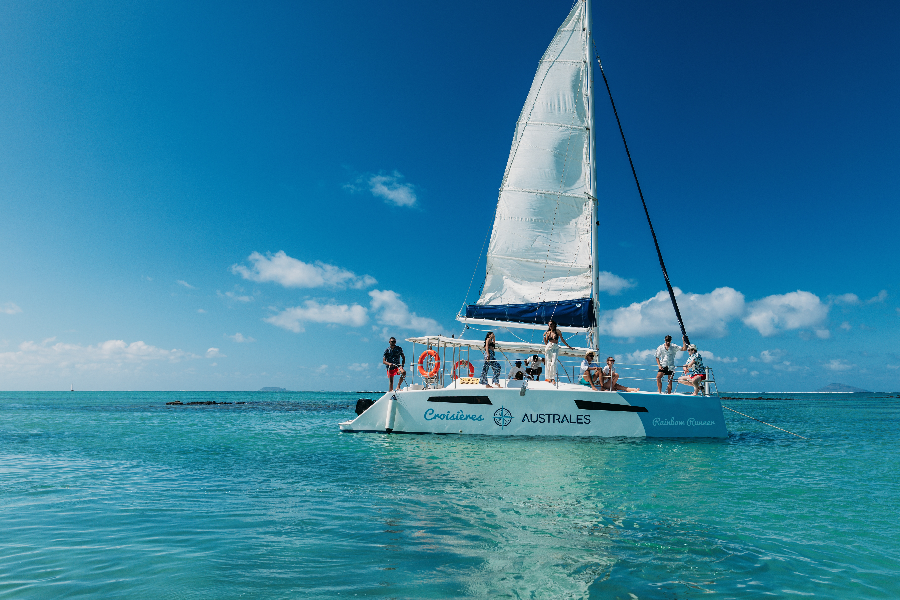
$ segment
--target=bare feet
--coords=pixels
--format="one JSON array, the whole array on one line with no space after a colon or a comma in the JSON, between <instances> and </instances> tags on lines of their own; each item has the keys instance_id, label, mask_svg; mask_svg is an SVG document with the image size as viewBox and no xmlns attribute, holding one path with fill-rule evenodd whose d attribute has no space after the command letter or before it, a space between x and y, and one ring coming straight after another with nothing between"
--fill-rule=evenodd
<instances>
[{"instance_id":1,"label":"bare feet","mask_svg":"<svg viewBox=\"0 0 900 600\"><path fill-rule=\"evenodd\" d=\"M625 391L628 392L636 392L641 390L638 388L626 388Z\"/></svg>"}]
</instances>

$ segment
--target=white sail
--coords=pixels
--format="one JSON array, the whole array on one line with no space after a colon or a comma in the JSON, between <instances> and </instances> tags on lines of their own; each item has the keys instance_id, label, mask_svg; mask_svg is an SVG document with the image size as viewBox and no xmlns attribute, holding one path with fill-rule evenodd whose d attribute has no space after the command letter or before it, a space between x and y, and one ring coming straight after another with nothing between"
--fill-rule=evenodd
<instances>
[{"instance_id":1,"label":"white sail","mask_svg":"<svg viewBox=\"0 0 900 600\"><path fill-rule=\"evenodd\" d=\"M592 289L591 204L586 193L592 193L591 179L590 80L587 46L589 42L584 2L578 2L557 32L541 60L517 125L502 184L488 253L485 285L476 306L546 303L590 298Z\"/></svg>"}]
</instances>

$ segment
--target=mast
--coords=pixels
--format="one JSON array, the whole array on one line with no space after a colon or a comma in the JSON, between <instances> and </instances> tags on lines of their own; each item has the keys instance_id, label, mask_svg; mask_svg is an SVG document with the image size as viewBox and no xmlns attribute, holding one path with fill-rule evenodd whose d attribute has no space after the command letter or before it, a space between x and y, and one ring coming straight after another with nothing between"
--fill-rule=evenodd
<instances>
[{"instance_id":1,"label":"mast","mask_svg":"<svg viewBox=\"0 0 900 600\"><path fill-rule=\"evenodd\" d=\"M588 112L589 148L589 166L590 172L588 185L591 205L591 269L594 318L594 330L591 343L594 350L599 350L598 330L599 324L599 280L598 265L599 261L598 248L598 201L596 195L596 172L595 147L594 114L592 64L592 29L591 6L590 0L583 0L585 4L583 23L585 40L584 51L586 96Z\"/></svg>"}]
</instances>

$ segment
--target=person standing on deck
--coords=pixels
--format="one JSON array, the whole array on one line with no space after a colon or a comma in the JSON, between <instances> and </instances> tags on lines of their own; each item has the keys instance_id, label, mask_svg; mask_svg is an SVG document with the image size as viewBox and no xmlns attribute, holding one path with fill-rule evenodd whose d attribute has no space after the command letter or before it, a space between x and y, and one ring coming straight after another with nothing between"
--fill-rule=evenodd
<instances>
[{"instance_id":1,"label":"person standing on deck","mask_svg":"<svg viewBox=\"0 0 900 600\"><path fill-rule=\"evenodd\" d=\"M389 341L389 346L384 353L383 363L386 367L390 386L389 391L394 391L394 379L395 375L400 374L400 378L397 385L398 390L405 378L405 356L401 347L396 344L396 339L392 336Z\"/></svg>"},{"instance_id":2,"label":"person standing on deck","mask_svg":"<svg viewBox=\"0 0 900 600\"><path fill-rule=\"evenodd\" d=\"M501 368L499 362L495 360L495 337L493 332L488 332L485 339L484 347L485 359L480 380L480 383L488 387L493 387L487 381L487 375L489 367L493 372L493 376L492 380L495 386L499 387L499 379Z\"/></svg>"},{"instance_id":3,"label":"person standing on deck","mask_svg":"<svg viewBox=\"0 0 900 600\"><path fill-rule=\"evenodd\" d=\"M675 363L675 356L677 352L686 350L687 346L686 340L681 347L676 346L671 343L673 336L667 335L663 344L658 347L656 351L656 359L658 366L657 380L658 392L662 394L662 380L663 376L668 376L668 381L666 393L671 395Z\"/></svg>"},{"instance_id":4,"label":"person standing on deck","mask_svg":"<svg viewBox=\"0 0 900 600\"><path fill-rule=\"evenodd\" d=\"M559 349L559 342L564 343L567 347L572 348L564 338L561 332L557 328L555 321L551 319L548 324L548 329L543 336L543 341L546 345L545 350L546 365L547 369L545 381L555 384L557 376L557 360Z\"/></svg>"}]
</instances>

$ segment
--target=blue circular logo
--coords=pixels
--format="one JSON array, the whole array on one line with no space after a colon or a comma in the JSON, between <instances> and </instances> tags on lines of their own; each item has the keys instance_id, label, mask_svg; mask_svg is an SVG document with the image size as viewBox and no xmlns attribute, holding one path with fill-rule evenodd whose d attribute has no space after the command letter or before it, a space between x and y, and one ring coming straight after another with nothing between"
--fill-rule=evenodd
<instances>
[{"instance_id":1,"label":"blue circular logo","mask_svg":"<svg viewBox=\"0 0 900 600\"><path fill-rule=\"evenodd\" d=\"M503 427L508 426L512 420L512 416L509 410L502 407L495 411L494 414L493 419L496 425Z\"/></svg>"}]
</instances>

